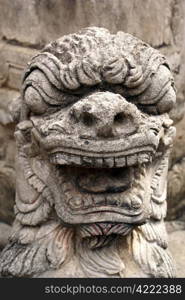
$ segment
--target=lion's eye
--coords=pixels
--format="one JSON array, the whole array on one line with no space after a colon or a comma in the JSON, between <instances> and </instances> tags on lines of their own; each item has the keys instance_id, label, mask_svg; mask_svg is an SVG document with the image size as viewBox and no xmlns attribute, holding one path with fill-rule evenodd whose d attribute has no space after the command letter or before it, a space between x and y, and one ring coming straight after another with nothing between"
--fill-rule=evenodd
<instances>
[{"instance_id":1,"label":"lion's eye","mask_svg":"<svg viewBox=\"0 0 185 300\"><path fill-rule=\"evenodd\" d=\"M36 89L30 86L26 90L24 96L25 101L31 111L36 114L41 114L45 113L48 107L48 106L43 100L41 95L40 95Z\"/></svg>"}]
</instances>

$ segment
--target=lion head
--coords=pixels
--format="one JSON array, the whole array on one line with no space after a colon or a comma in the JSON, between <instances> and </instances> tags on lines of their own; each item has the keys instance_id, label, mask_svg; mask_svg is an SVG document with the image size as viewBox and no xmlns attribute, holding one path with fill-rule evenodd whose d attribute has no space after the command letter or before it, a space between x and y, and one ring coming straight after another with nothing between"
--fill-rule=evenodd
<instances>
[{"instance_id":1,"label":"lion head","mask_svg":"<svg viewBox=\"0 0 185 300\"><path fill-rule=\"evenodd\" d=\"M20 271L14 262L2 266L2 273L17 276L36 276L50 269L64 269L69 270L57 275L88 276L105 276L119 274L124 277L125 268L121 245L125 243L132 245L130 260L134 260L146 274L153 276L173 276L171 259L166 249L167 245L163 220L166 213L166 178L169 152L175 131L168 114L175 102L174 82L166 58L145 43L127 33L119 32L114 35L105 29L92 27L63 37L49 44L29 62L23 78L20 102L15 109L18 123L15 134L17 143L17 179L15 212L16 216L11 247L3 251L7 256L8 250L19 256L19 261L44 247L42 261L34 268L34 262L30 263L30 268L24 266ZM82 271L75 272L70 261L81 267ZM108 263L105 259L112 255ZM106 264L110 265L106 274ZM156 267L149 261L155 261ZM93 262L97 267L92 268ZM68 267L64 266L68 260ZM101 265L99 272L97 265ZM96 264L96 260L102 262Z\"/></svg>"}]
</instances>

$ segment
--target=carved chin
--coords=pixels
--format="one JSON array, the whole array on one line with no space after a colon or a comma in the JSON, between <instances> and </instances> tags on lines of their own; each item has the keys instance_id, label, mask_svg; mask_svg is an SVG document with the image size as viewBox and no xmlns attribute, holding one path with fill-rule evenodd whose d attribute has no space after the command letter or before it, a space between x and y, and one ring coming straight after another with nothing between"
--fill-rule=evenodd
<instances>
[{"instance_id":1,"label":"carved chin","mask_svg":"<svg viewBox=\"0 0 185 300\"><path fill-rule=\"evenodd\" d=\"M120 163L121 167L113 167L111 163L109 167L105 167L105 159L102 158L102 166L96 167L96 162L90 166L77 166L65 165L61 158L61 152L55 155L55 172L61 183L57 184L58 188L58 197L55 205L57 214L65 224L79 226L83 236L97 235L126 234L136 225L144 223L149 216L149 212L146 208L149 204L151 193L150 185L151 179L151 153L141 153L120 158L120 162L117 157L117 163ZM52 156L52 161L54 164L54 159ZM111 162L111 158L109 158L109 163ZM100 166L100 157L99 164Z\"/></svg>"}]
</instances>

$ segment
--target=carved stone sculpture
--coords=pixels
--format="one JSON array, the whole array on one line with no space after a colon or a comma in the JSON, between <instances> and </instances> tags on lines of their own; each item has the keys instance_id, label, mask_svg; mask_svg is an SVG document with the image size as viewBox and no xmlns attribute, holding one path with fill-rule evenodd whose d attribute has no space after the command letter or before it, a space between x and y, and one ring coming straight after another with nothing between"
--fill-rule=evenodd
<instances>
[{"instance_id":1,"label":"carved stone sculpture","mask_svg":"<svg viewBox=\"0 0 185 300\"><path fill-rule=\"evenodd\" d=\"M166 213L166 182L169 154L175 132L168 114L176 100L173 79L165 57L145 43L127 33L119 32L115 35L105 29L92 27L63 37L49 44L37 55L29 63L23 79L21 96L12 109L15 118L18 124L15 133L17 148L16 166L17 176L15 212L16 216L10 241L1 254L0 259L1 276L39 277L175 277L174 264L167 248L167 239L164 221Z\"/></svg>"}]
</instances>

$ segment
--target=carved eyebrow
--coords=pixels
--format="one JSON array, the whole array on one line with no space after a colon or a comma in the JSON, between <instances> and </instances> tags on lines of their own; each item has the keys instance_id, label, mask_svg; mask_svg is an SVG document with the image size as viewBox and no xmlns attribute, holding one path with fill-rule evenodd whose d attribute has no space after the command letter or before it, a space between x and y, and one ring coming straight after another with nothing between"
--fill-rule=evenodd
<instances>
[{"instance_id":1,"label":"carved eyebrow","mask_svg":"<svg viewBox=\"0 0 185 300\"><path fill-rule=\"evenodd\" d=\"M28 76L24 82L23 89L23 97L28 87L33 87L38 93L43 100L45 102L50 105L57 105L66 106L71 103L77 100L77 96L73 95L70 95L58 89L54 86L52 84L41 70L37 69L34 69Z\"/></svg>"},{"instance_id":2,"label":"carved eyebrow","mask_svg":"<svg viewBox=\"0 0 185 300\"><path fill-rule=\"evenodd\" d=\"M46 53L41 53L35 56L28 65L28 67L25 73L23 78L23 82L26 80L30 73L34 70L39 70L44 73L50 83L54 85L56 88L61 89L62 87L60 79L60 61L53 55L51 53L45 52Z\"/></svg>"},{"instance_id":3,"label":"carved eyebrow","mask_svg":"<svg viewBox=\"0 0 185 300\"><path fill-rule=\"evenodd\" d=\"M140 61L138 62L134 60L132 62L132 55L120 61L122 57L120 51L120 57L113 57L102 64L101 60L92 60L92 57L82 55L80 61L78 56L74 56L71 62L64 64L53 54L44 50L33 58L24 77L24 87L33 86L39 93L45 102L51 105L60 105L65 106L78 100L77 98L92 88L104 82L122 85L125 95L131 98L135 98L134 103L139 104L145 107L150 104L154 105L158 103L168 91L172 85L169 68L165 58L152 48L148 48L144 53L140 52ZM42 79L38 82L39 75L37 78L31 80L30 76L36 72L40 72ZM126 66L124 79L122 75L123 68L119 66ZM163 72L158 72L162 65L164 69ZM106 70L106 65L112 67L107 69ZM166 75L161 77L160 73ZM156 87L160 85L160 90Z\"/></svg>"}]
</instances>

